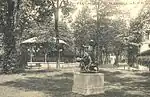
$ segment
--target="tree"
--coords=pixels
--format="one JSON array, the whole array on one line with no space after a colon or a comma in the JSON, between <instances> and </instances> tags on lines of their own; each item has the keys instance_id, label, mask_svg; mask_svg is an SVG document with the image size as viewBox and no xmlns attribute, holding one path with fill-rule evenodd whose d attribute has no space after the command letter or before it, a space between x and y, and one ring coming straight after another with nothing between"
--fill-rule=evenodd
<instances>
[{"instance_id":1,"label":"tree","mask_svg":"<svg viewBox=\"0 0 150 97\"><path fill-rule=\"evenodd\" d=\"M68 14L68 12L67 8L68 10L67 6L69 3L69 1L67 0L60 0L62 1L58 0L51 0L51 2L53 6L52 7L54 10L55 26L56 37L57 51L57 66L55 67L59 68L60 66L60 62L59 64L60 59L60 55L59 46L58 47L59 43L59 38L60 40L58 27L59 15L59 11L61 7L63 13L64 11L64 14Z\"/></svg>"},{"instance_id":2,"label":"tree","mask_svg":"<svg viewBox=\"0 0 150 97\"><path fill-rule=\"evenodd\" d=\"M144 34L148 34L147 35L149 34L150 23L150 19L149 17L150 13L149 9L150 9L149 3L148 5L149 0L144 1L146 2L145 4L136 18L130 22L130 26L129 35L130 36L128 40L130 44L129 43L128 50L128 62L129 66L134 66L134 64L136 63L138 52L139 54L139 48L141 41L142 43L142 38ZM133 45L133 43L135 44L137 45Z\"/></svg>"},{"instance_id":3,"label":"tree","mask_svg":"<svg viewBox=\"0 0 150 97\"><path fill-rule=\"evenodd\" d=\"M129 37L127 41L128 41L128 51L127 49L128 53L128 65L130 66L134 66L135 62L136 64L136 59L139 52L139 49L140 43L142 40L142 35L140 31L142 29L142 25L141 25L139 20L138 19L133 21L130 23L130 28L128 36Z\"/></svg>"},{"instance_id":4,"label":"tree","mask_svg":"<svg viewBox=\"0 0 150 97\"><path fill-rule=\"evenodd\" d=\"M119 58L119 57L123 51L125 51L126 46L126 42L125 38L127 34L128 30L128 29L124 20L120 19L116 20L112 21L112 22L109 26L111 33L109 33L109 39L108 40L110 45L109 46L111 47L111 51L113 52L116 58L115 61L114 65L118 66Z\"/></svg>"},{"instance_id":5,"label":"tree","mask_svg":"<svg viewBox=\"0 0 150 97\"><path fill-rule=\"evenodd\" d=\"M55 37L56 37L56 33L53 33L56 31L55 28L56 25L55 24L53 21L53 15L56 16L56 10L57 10L56 6L57 1L55 0L32 0L34 1L28 0L23 0L22 3L21 9L22 15L20 17L20 41L22 41L29 38L36 36L39 36L43 34L49 35ZM62 0L62 2L60 2L61 7L60 8L61 12L63 13L64 18L68 16L69 13L72 9L70 2ZM66 25L66 24L61 22L61 23L58 24L60 32L60 37L58 38L64 38L68 41L70 39L68 38L70 34L65 34L69 31L67 26Z\"/></svg>"},{"instance_id":6,"label":"tree","mask_svg":"<svg viewBox=\"0 0 150 97\"><path fill-rule=\"evenodd\" d=\"M0 29L1 33L3 33L5 25L6 25L6 16L5 18L7 10L6 5L5 7L6 1L5 0L1 0L0 3L0 14L1 12L0 17L0 26L1 24Z\"/></svg>"},{"instance_id":7,"label":"tree","mask_svg":"<svg viewBox=\"0 0 150 97\"><path fill-rule=\"evenodd\" d=\"M12 0L7 0L7 16L5 29L3 39L4 43L3 47L4 47L3 64L2 62L3 66L2 64L3 72L6 73L7 73L13 70L15 69L13 68L15 68L17 64L16 65L17 58L16 51L16 47L15 32L15 25L14 25L16 17L15 16L19 5L18 5L19 0L16 1Z\"/></svg>"},{"instance_id":8,"label":"tree","mask_svg":"<svg viewBox=\"0 0 150 97\"><path fill-rule=\"evenodd\" d=\"M95 15L97 23L96 24L97 27L96 32L97 52L97 60L99 64L102 64L103 62L103 58L102 60L104 49L103 49L104 47L106 51L107 50L106 46L108 43L108 41L105 41L109 38L105 38L110 35L107 34L110 32L109 25L110 24L112 19L111 20L111 16L115 15L113 14L117 14L121 11L115 6L111 5L112 4L108 2L110 1L101 0L101 1L98 0L94 1L96 0L91 0L91 4L95 7L93 7L96 12L96 15ZM106 56L108 55L106 52ZM104 37L105 35L106 37Z\"/></svg>"},{"instance_id":9,"label":"tree","mask_svg":"<svg viewBox=\"0 0 150 97\"><path fill-rule=\"evenodd\" d=\"M74 33L76 41L75 39L75 41L77 46L79 47L84 44L87 44L91 39L95 41L96 45L96 58L99 63L103 64L105 60L104 59L105 55L107 57L105 58L107 61L108 63L109 50L112 46L112 41L114 41L118 34L121 34L121 31L124 30L120 28L124 26L125 25L120 24L122 23L124 24L124 22L118 22L118 24L115 20L111 19L111 16L115 15L113 14L117 14L121 11L106 1L90 0L91 1L85 0L84 1L86 2L83 2L84 4L81 10L77 16L77 18L73 24ZM111 23L115 23L116 22L115 26L114 28L114 24ZM118 31L116 30L117 28L118 30ZM88 7L89 6L91 7ZM113 27L110 27L111 26ZM122 32L123 33L124 31Z\"/></svg>"},{"instance_id":10,"label":"tree","mask_svg":"<svg viewBox=\"0 0 150 97\"><path fill-rule=\"evenodd\" d=\"M15 60L16 55L15 54L19 55L21 51L20 48L21 41L22 41L29 38L34 36L38 36L42 34L43 30L45 30L48 32L53 32L47 35L53 34L54 35L55 34L53 28L54 30L54 23L52 23L53 17L54 12L55 14L55 9L53 3L56 3L56 0L32 0L7 0L7 3L5 0L1 0L0 3L0 13L1 11L0 18L0 24L4 26L1 26L0 28L0 32L4 32L4 42L3 40L5 52L3 59L3 65L4 71L9 71L9 69L15 65L15 67L21 67L22 65L16 62L19 62ZM72 9L70 5L72 4L66 0L67 1L62 0L62 2L60 2L61 8L60 7L62 14L63 12L64 17L67 17L69 12L72 10ZM60 30L62 38L64 38L68 41L69 40L68 38L70 34L65 34L69 32L68 27L64 24L60 24ZM39 31L33 28L38 28L41 30ZM7 59L7 57L9 59L9 63ZM8 6L5 5L7 4ZM7 19L6 17L7 15Z\"/></svg>"},{"instance_id":11,"label":"tree","mask_svg":"<svg viewBox=\"0 0 150 97\"><path fill-rule=\"evenodd\" d=\"M94 34L95 31L94 31L96 27L95 26L95 20L94 20L91 18L89 12L90 14L88 7L84 7L79 13L78 16L75 17L77 18L76 21L75 20L73 24L72 22L72 26L74 33L76 47L80 48L81 46L87 44Z\"/></svg>"}]
</instances>

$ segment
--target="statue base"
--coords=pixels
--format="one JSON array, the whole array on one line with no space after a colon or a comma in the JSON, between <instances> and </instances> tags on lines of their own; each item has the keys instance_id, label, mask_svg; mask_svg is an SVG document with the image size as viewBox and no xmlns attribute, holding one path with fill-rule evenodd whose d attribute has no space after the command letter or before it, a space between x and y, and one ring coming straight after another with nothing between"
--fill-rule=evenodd
<instances>
[{"instance_id":1,"label":"statue base","mask_svg":"<svg viewBox=\"0 0 150 97\"><path fill-rule=\"evenodd\" d=\"M87 73L75 72L74 75L74 81L72 89L72 92L84 95L91 95L104 93L104 74L100 73Z\"/></svg>"}]
</instances>

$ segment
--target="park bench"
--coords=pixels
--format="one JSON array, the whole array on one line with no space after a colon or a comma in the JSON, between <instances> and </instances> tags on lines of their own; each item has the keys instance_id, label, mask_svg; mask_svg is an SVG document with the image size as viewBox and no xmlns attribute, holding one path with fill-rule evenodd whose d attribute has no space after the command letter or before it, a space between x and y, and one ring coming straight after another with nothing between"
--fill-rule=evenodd
<instances>
[{"instance_id":1,"label":"park bench","mask_svg":"<svg viewBox=\"0 0 150 97\"><path fill-rule=\"evenodd\" d=\"M48 65L46 66L52 65L57 63L55 62L27 62L27 68L30 69L38 67L36 68L41 69L39 68L43 66L41 65ZM60 62L60 64L63 64L65 62Z\"/></svg>"},{"instance_id":2,"label":"park bench","mask_svg":"<svg viewBox=\"0 0 150 97\"><path fill-rule=\"evenodd\" d=\"M33 69L31 68L37 67L39 70L41 66L40 62L29 62L28 61L27 66L28 69Z\"/></svg>"},{"instance_id":3,"label":"park bench","mask_svg":"<svg viewBox=\"0 0 150 97\"><path fill-rule=\"evenodd\" d=\"M119 63L119 67L123 67L125 71L126 66L127 68L128 66L128 64L126 63Z\"/></svg>"}]
</instances>

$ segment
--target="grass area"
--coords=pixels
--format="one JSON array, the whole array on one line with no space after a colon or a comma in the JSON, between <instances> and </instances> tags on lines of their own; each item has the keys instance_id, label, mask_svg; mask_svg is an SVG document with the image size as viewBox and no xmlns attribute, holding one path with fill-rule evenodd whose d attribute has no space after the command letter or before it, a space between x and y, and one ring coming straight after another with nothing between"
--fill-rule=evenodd
<instances>
[{"instance_id":1,"label":"grass area","mask_svg":"<svg viewBox=\"0 0 150 97\"><path fill-rule=\"evenodd\" d=\"M5 75L0 75L0 88L1 92L0 93L0 97L150 97L150 73L137 71L136 72L124 70L106 69L101 69L101 72L104 73L105 83L105 93L106 94L85 96L73 93L72 94L73 76L73 69L64 69L60 71L52 71L46 72L42 71L38 72L28 72L19 74Z\"/></svg>"}]
</instances>

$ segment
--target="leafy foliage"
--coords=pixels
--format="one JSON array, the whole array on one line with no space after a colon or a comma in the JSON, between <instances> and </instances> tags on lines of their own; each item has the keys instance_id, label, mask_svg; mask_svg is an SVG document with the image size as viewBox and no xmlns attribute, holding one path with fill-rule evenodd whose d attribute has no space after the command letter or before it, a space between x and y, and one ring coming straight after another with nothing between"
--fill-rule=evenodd
<instances>
[{"instance_id":1,"label":"leafy foliage","mask_svg":"<svg viewBox=\"0 0 150 97\"><path fill-rule=\"evenodd\" d=\"M129 34L130 38L129 36L128 40L130 44L132 42L137 44L139 45L135 45L129 44L128 47L128 63L130 66L134 66L132 65L136 62L138 53L139 51L139 47L140 41L141 43L144 39L145 41L144 36L147 35L148 35L149 31L150 26L149 28L150 20L149 22L150 18L149 20L150 10L149 12L150 7L148 3L145 3L145 5L142 9L137 18L130 22L130 27ZM149 2L149 0L147 0L144 2Z\"/></svg>"},{"instance_id":2,"label":"leafy foliage","mask_svg":"<svg viewBox=\"0 0 150 97\"><path fill-rule=\"evenodd\" d=\"M81 10L80 14L76 17L78 18L72 25L72 26L74 30L75 43L77 47L81 47L82 45L87 44L92 37L95 32L96 27L95 25L96 21L91 18L88 9L89 11L88 7L86 7L82 10Z\"/></svg>"}]
</instances>

